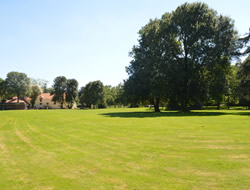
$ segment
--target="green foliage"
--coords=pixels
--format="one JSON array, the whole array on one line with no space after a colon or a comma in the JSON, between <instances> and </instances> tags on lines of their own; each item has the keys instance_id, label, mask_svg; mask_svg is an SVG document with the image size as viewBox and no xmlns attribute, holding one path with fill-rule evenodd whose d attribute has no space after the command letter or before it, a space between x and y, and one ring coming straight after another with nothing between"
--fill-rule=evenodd
<instances>
[{"instance_id":1,"label":"green foliage","mask_svg":"<svg viewBox=\"0 0 250 190\"><path fill-rule=\"evenodd\" d=\"M240 89L242 96L242 97L245 101L244 102L246 106L250 109L250 54L246 59L240 66L239 70L238 75L240 79Z\"/></svg>"},{"instance_id":2,"label":"green foliage","mask_svg":"<svg viewBox=\"0 0 250 190\"><path fill-rule=\"evenodd\" d=\"M172 107L180 108L184 111L188 111L191 105L198 105L202 108L202 104L207 100L208 93L216 99L219 104L222 96L225 92L226 76L230 68L230 59L239 53L240 44L237 39L238 37L232 20L228 17L217 15L216 11L209 8L205 3L193 3L191 4L185 3L171 13L167 13L162 16L161 20L152 20L144 27L139 32L139 45L133 47L131 54L133 58L127 70L129 78L125 83L125 90L134 101L148 101L155 106L155 112L159 111L159 102L168 100Z\"/></svg>"},{"instance_id":3,"label":"green foliage","mask_svg":"<svg viewBox=\"0 0 250 190\"><path fill-rule=\"evenodd\" d=\"M49 93L53 91L51 90L47 87L49 82L50 81L48 81L44 79L37 79L31 78L31 84L34 85L39 85L42 90L43 93Z\"/></svg>"},{"instance_id":4,"label":"green foliage","mask_svg":"<svg viewBox=\"0 0 250 190\"><path fill-rule=\"evenodd\" d=\"M73 79L68 79L67 81L66 77L62 76L61 76L54 78L54 83L51 90L53 90L51 94L55 96L53 96L53 101L61 103L61 108L63 108L63 104L66 102L67 102L68 108L72 108L73 104L77 102L78 98L78 84L77 80ZM48 88L47 90L49 90Z\"/></svg>"},{"instance_id":5,"label":"green foliage","mask_svg":"<svg viewBox=\"0 0 250 190\"><path fill-rule=\"evenodd\" d=\"M245 44L246 49L245 50L243 53L243 55L249 55L250 53L250 27L249 29L249 33L246 34L245 37L241 38L240 41L241 43L242 41L244 45Z\"/></svg>"},{"instance_id":6,"label":"green foliage","mask_svg":"<svg viewBox=\"0 0 250 190\"><path fill-rule=\"evenodd\" d=\"M107 105L107 106L111 106L115 105L116 92L116 88L109 85L105 85L107 86L104 86L105 96L105 101Z\"/></svg>"},{"instance_id":7,"label":"green foliage","mask_svg":"<svg viewBox=\"0 0 250 190\"><path fill-rule=\"evenodd\" d=\"M229 73L230 67L230 65L227 57L225 57L223 58L217 62L216 62L212 68L210 68L209 75L208 86L209 90L208 92L209 98L215 100L218 110L220 107L220 105L223 100L224 95L228 92L227 77Z\"/></svg>"},{"instance_id":8,"label":"green foliage","mask_svg":"<svg viewBox=\"0 0 250 190\"><path fill-rule=\"evenodd\" d=\"M239 64L235 64L237 65L232 65L228 75L227 76L227 92L229 100L228 101L229 105L235 105L239 103L240 91L239 87L240 83L240 81L237 75L238 75L239 69Z\"/></svg>"},{"instance_id":9,"label":"green foliage","mask_svg":"<svg viewBox=\"0 0 250 190\"><path fill-rule=\"evenodd\" d=\"M197 100L201 103L205 101L207 92L207 85L212 93L220 103L221 96L225 90L223 89L226 82L225 78L230 66L229 61L236 52L238 47L236 43L237 39L237 33L234 27L233 22L230 18L219 15L213 10L208 8L207 4L200 3L186 4L182 5L176 9L173 14L173 25L182 48L182 54L178 56L180 61L177 61L180 65L178 72L180 76L180 82L178 86L180 87L180 101L184 111L188 109L188 105L192 104Z\"/></svg>"},{"instance_id":10,"label":"green foliage","mask_svg":"<svg viewBox=\"0 0 250 190\"><path fill-rule=\"evenodd\" d=\"M127 92L126 94L125 90L124 85L125 84L121 83L119 85L114 88L116 88L116 92L115 105L122 106L127 106L129 104Z\"/></svg>"},{"instance_id":11,"label":"green foliage","mask_svg":"<svg viewBox=\"0 0 250 190\"><path fill-rule=\"evenodd\" d=\"M8 94L6 87L6 84L4 80L0 78L0 104L1 102L4 103L6 101Z\"/></svg>"},{"instance_id":12,"label":"green foliage","mask_svg":"<svg viewBox=\"0 0 250 190\"><path fill-rule=\"evenodd\" d=\"M90 108L91 108L93 104L94 107L100 106L98 107L105 107L105 95L104 86L102 82L98 80L98 81L89 82L82 90L82 94L80 98L80 102L82 105L85 104Z\"/></svg>"},{"instance_id":13,"label":"green foliage","mask_svg":"<svg viewBox=\"0 0 250 190\"><path fill-rule=\"evenodd\" d=\"M34 85L32 86L31 87L31 91L30 95L31 101L30 100L32 107L34 107L34 105L39 95L42 93L40 88L38 87L40 86Z\"/></svg>"},{"instance_id":14,"label":"green foliage","mask_svg":"<svg viewBox=\"0 0 250 190\"><path fill-rule=\"evenodd\" d=\"M121 83L118 85L113 87L109 85L108 86L104 86L105 96L105 102L107 105L108 106L123 106L127 105L126 98L126 94L124 92L124 87L122 83Z\"/></svg>"},{"instance_id":15,"label":"green foliage","mask_svg":"<svg viewBox=\"0 0 250 190\"><path fill-rule=\"evenodd\" d=\"M53 87L53 92L50 94L54 95L53 97L53 101L56 102L62 103L61 104L61 108L63 108L63 105L65 101L65 95L67 87L67 81L66 77L62 76L59 76L54 79L54 83L52 87Z\"/></svg>"},{"instance_id":16,"label":"green foliage","mask_svg":"<svg viewBox=\"0 0 250 190\"><path fill-rule=\"evenodd\" d=\"M73 104L76 103L78 95L78 84L77 80L73 79L69 79L67 80L66 91L66 101L68 104L68 108L72 108Z\"/></svg>"},{"instance_id":17,"label":"green foliage","mask_svg":"<svg viewBox=\"0 0 250 190\"><path fill-rule=\"evenodd\" d=\"M9 95L16 95L18 99L18 103L21 96L25 96L29 95L30 89L30 80L25 73L13 72L9 72L5 81L6 87L7 90Z\"/></svg>"},{"instance_id":18,"label":"green foliage","mask_svg":"<svg viewBox=\"0 0 250 190\"><path fill-rule=\"evenodd\" d=\"M50 88L45 87L47 88L42 88L43 92L44 93L48 93L52 94L54 90L51 86Z\"/></svg>"},{"instance_id":19,"label":"green foliage","mask_svg":"<svg viewBox=\"0 0 250 190\"><path fill-rule=\"evenodd\" d=\"M149 24L143 27L139 32L140 37L138 46L134 46L130 54L133 59L130 64L126 69L129 75L129 79L125 83L125 89L131 102L138 103L147 100L155 105L155 111L159 112L159 99L164 98L165 86L165 79L164 81L165 74L162 73L163 68L163 64L162 57L163 52L161 48L160 27L160 20L150 20Z\"/></svg>"}]
</instances>

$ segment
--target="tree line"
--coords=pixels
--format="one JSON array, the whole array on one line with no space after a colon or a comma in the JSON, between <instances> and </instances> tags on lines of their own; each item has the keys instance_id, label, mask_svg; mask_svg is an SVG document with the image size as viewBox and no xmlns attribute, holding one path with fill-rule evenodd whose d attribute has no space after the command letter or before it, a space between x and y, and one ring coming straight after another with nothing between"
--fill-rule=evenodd
<instances>
[{"instance_id":1,"label":"tree line","mask_svg":"<svg viewBox=\"0 0 250 190\"><path fill-rule=\"evenodd\" d=\"M229 17L220 15L214 10L210 8L204 3L185 3L171 13L166 13L159 19L150 20L139 32L139 37L138 44L134 46L130 54L132 60L126 70L129 76L124 85L125 91L130 102L139 103L146 103L154 105L155 112L160 112L159 108L161 104L166 105L168 109L187 111L191 109L202 109L203 105L216 104L218 109L223 101L229 104L241 103L249 108L250 104L250 96L249 92L250 84L249 61L249 34L242 38L240 38L234 26L233 20ZM231 63L233 59L238 59L243 54L248 56L244 62L233 65ZM241 51L246 45L247 48L244 53Z\"/></svg>"},{"instance_id":2,"label":"tree line","mask_svg":"<svg viewBox=\"0 0 250 190\"><path fill-rule=\"evenodd\" d=\"M78 85L78 81L75 79L68 79L64 76L59 76L54 79L52 87L49 88L47 87L48 81L41 79L32 79L28 77L25 73L15 72L9 72L5 80L0 78L0 102L3 103L7 100L15 96L17 97L17 102L25 97L30 97L31 99L30 103L33 107L38 97L43 93L50 93L53 97L52 101L60 103L62 108L66 102L68 108L72 108L73 104L76 103L81 107L96 108L105 108L108 106L120 106L124 104L122 93L123 86L120 84L117 86L113 87L109 85L104 86L102 82L98 80L98 81L89 82L86 86L82 87L79 89Z\"/></svg>"}]
</instances>

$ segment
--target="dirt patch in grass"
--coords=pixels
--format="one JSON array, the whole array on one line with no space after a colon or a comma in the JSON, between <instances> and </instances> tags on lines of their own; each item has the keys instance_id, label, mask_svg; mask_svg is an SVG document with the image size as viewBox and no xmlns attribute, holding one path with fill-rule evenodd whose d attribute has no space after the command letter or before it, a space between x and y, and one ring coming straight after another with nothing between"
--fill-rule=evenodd
<instances>
[{"instance_id":1,"label":"dirt patch in grass","mask_svg":"<svg viewBox=\"0 0 250 190\"><path fill-rule=\"evenodd\" d=\"M229 158L234 159L249 159L249 156L245 154L240 154L238 155L230 155Z\"/></svg>"},{"instance_id":2,"label":"dirt patch in grass","mask_svg":"<svg viewBox=\"0 0 250 190\"><path fill-rule=\"evenodd\" d=\"M35 148L35 146L31 143L30 139L25 136L17 129L15 129L15 132L17 136L18 136L20 140L27 144L29 146L33 148L34 150Z\"/></svg>"}]
</instances>

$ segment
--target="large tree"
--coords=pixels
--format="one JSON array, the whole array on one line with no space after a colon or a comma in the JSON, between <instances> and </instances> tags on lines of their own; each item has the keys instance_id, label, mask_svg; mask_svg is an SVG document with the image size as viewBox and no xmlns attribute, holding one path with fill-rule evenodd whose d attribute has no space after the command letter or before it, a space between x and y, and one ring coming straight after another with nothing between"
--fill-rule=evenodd
<instances>
[{"instance_id":1,"label":"large tree","mask_svg":"<svg viewBox=\"0 0 250 190\"><path fill-rule=\"evenodd\" d=\"M139 45L134 47L132 51L133 59L127 70L129 77L125 84L125 90L132 92L128 93L139 99L150 100L155 106L155 111L159 111L158 107L160 99L166 98L171 102L175 102L179 105L183 111L188 111L193 103L201 105L207 98L209 81L214 77L218 77L213 74L215 68L224 68L220 70L226 72L230 66L229 62L236 53L237 48L239 48L237 41L237 33L234 27L233 21L228 17L217 15L216 11L212 10L205 3L193 3L191 4L185 3L171 13L167 13L159 20L153 20L140 30Z\"/></svg>"},{"instance_id":2,"label":"large tree","mask_svg":"<svg viewBox=\"0 0 250 190\"><path fill-rule=\"evenodd\" d=\"M174 33L176 33L178 42L182 50L182 54L178 56L180 66L177 77L180 79L179 87L181 91L180 94L181 94L180 98L183 111L188 111L188 106L197 100L204 101L207 88L206 87L211 79L218 76L209 73L213 72L220 67L227 71L230 66L229 62L236 51L238 47L237 40L237 33L234 27L233 21L228 17L217 15L216 11L210 9L205 3L194 3L190 4L186 3L176 9L173 13L173 25Z\"/></svg>"},{"instance_id":3,"label":"large tree","mask_svg":"<svg viewBox=\"0 0 250 190\"><path fill-rule=\"evenodd\" d=\"M98 81L89 82L83 89L83 92L80 98L80 100L82 104L85 103L90 109L92 106L93 105L95 107L99 105L104 104L104 98L105 94L104 90L104 86L102 82L98 80Z\"/></svg>"},{"instance_id":4,"label":"large tree","mask_svg":"<svg viewBox=\"0 0 250 190\"><path fill-rule=\"evenodd\" d=\"M162 71L164 71L164 62L163 55L168 60L170 56L171 50L168 45L172 42L170 38L168 38L169 44L165 44L164 48L162 48L162 37L160 31L161 21L157 19L151 21L139 31L139 36L138 45L133 47L132 51L130 54L133 59L130 64L126 69L129 76L128 80L126 80L124 86L129 98L133 102L147 102L154 105L155 112L160 112L159 105L161 100L165 98L166 86L166 79L165 81L166 73ZM170 20L164 19L166 24Z\"/></svg>"},{"instance_id":5,"label":"large tree","mask_svg":"<svg viewBox=\"0 0 250 190\"><path fill-rule=\"evenodd\" d=\"M78 84L77 80L73 79L68 79L66 85L66 101L68 105L68 108L72 108L73 104L77 101L78 93Z\"/></svg>"},{"instance_id":6,"label":"large tree","mask_svg":"<svg viewBox=\"0 0 250 190\"><path fill-rule=\"evenodd\" d=\"M62 103L61 104L61 108L63 108L63 104L65 103L65 96L67 85L67 81L66 77L62 76L59 76L54 79L54 83L52 87L53 87L53 92L50 94L54 95L53 97L53 101L56 102Z\"/></svg>"},{"instance_id":7,"label":"large tree","mask_svg":"<svg viewBox=\"0 0 250 190\"><path fill-rule=\"evenodd\" d=\"M29 94L30 86L30 80L25 73L13 72L9 72L5 81L6 87L7 90L10 95L16 95L17 97L18 103L21 96L25 96Z\"/></svg>"}]
</instances>

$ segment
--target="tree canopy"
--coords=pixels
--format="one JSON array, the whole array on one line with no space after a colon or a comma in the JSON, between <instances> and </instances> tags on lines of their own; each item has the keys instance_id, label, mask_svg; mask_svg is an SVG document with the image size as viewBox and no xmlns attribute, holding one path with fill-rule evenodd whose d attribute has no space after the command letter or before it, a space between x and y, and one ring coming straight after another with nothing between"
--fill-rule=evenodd
<instances>
[{"instance_id":1,"label":"tree canopy","mask_svg":"<svg viewBox=\"0 0 250 190\"><path fill-rule=\"evenodd\" d=\"M16 95L19 103L19 100L21 96L24 96L29 94L30 86L30 80L25 73L13 72L9 72L5 81L6 87L7 90L10 95Z\"/></svg>"},{"instance_id":2,"label":"tree canopy","mask_svg":"<svg viewBox=\"0 0 250 190\"><path fill-rule=\"evenodd\" d=\"M80 100L81 104L82 104L86 103L84 104L88 105L88 106L90 109L93 104L95 107L99 105L104 104L104 99L105 95L104 86L102 82L98 80L98 81L89 82L83 89L82 96L81 94Z\"/></svg>"},{"instance_id":3,"label":"tree canopy","mask_svg":"<svg viewBox=\"0 0 250 190\"><path fill-rule=\"evenodd\" d=\"M61 108L63 108L63 105L65 101L65 96L67 85L67 81L66 77L62 76L59 76L54 79L54 83L52 87L53 87L53 92L50 94L54 95L53 97L53 101L56 102L62 103L61 104Z\"/></svg>"},{"instance_id":4,"label":"tree canopy","mask_svg":"<svg viewBox=\"0 0 250 190\"><path fill-rule=\"evenodd\" d=\"M72 108L73 104L77 101L78 93L78 83L76 79L68 79L66 85L66 101L68 105L68 108Z\"/></svg>"},{"instance_id":5,"label":"tree canopy","mask_svg":"<svg viewBox=\"0 0 250 190\"><path fill-rule=\"evenodd\" d=\"M127 69L129 76L125 83L125 89L135 101L147 100L154 105L156 113L159 111L159 101L164 100L184 111L188 111L191 105L197 104L200 105L206 100L209 89L217 88L225 83L224 78L230 67L230 61L237 53L240 46L237 40L238 36L232 20L228 17L220 15L203 3L185 3L172 12L164 14L161 19L150 20L150 22L139 31L139 36L138 45L133 47L131 54L133 59ZM214 93L217 97L224 90Z\"/></svg>"}]
</instances>

